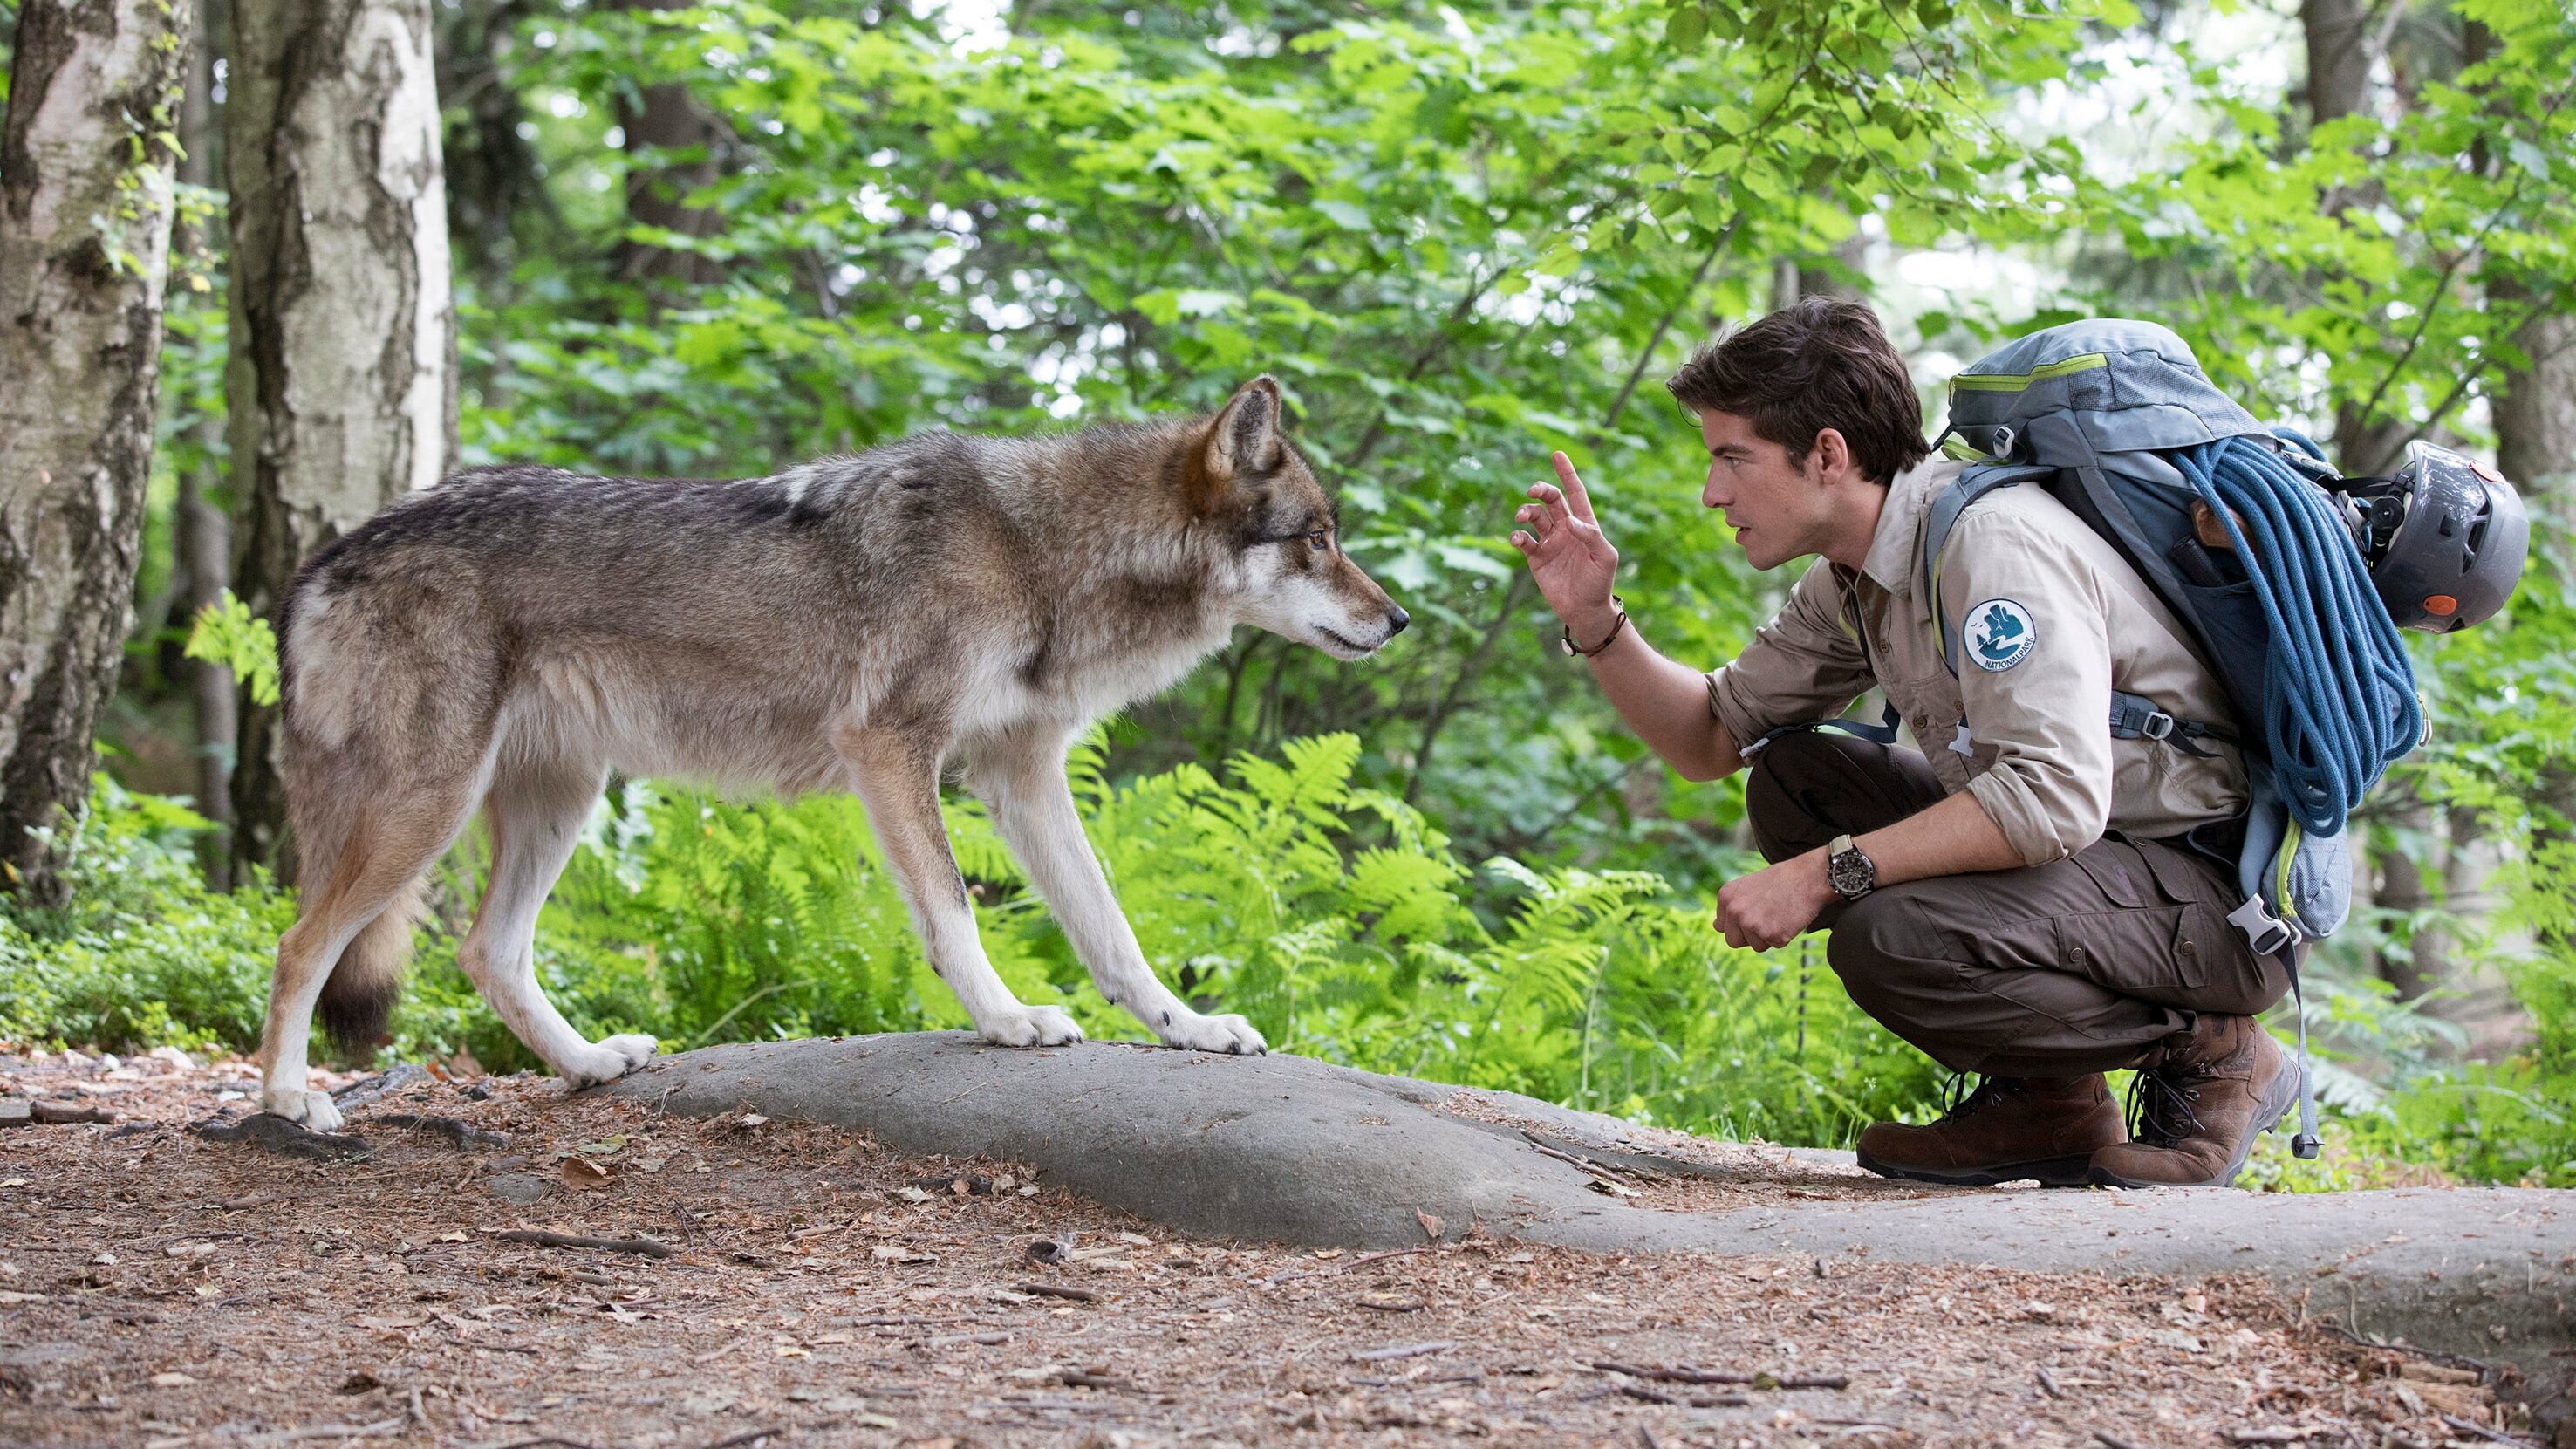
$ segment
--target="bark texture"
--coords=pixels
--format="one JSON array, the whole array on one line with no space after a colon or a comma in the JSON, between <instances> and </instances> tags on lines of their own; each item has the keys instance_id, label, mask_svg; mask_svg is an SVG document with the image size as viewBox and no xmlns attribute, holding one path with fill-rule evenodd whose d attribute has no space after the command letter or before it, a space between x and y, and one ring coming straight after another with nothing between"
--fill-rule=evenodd
<instances>
[{"instance_id":1,"label":"bark texture","mask_svg":"<svg viewBox=\"0 0 2576 1449\"><path fill-rule=\"evenodd\" d=\"M2308 72L2306 90L2312 128L2369 109L2372 97L2371 76L2378 49L2375 24L2384 24L2384 11L2357 0L2301 0L2300 13ZM2332 442L2335 460L2347 471L2366 472L2378 467L2407 426L2395 417L2367 417L2353 399L2338 403ZM2338 213L2360 197L2339 194L2328 201L2328 211ZM2387 5L2401 7L2405 0L2387 0Z\"/></svg>"},{"instance_id":2,"label":"bark texture","mask_svg":"<svg viewBox=\"0 0 2576 1449\"><path fill-rule=\"evenodd\" d=\"M181 474L175 521L179 620L182 627L231 586L231 531L220 456L225 420L220 412L205 408L190 426L203 461ZM214 662L188 658L179 667L190 697L195 730L196 806L218 828L199 842L200 861L211 886L228 889L231 875L231 780L236 749L238 700L232 671ZM213 60L223 30L218 0L200 0L180 132L186 154L180 168L181 181L202 188L216 188L221 141L213 96ZM195 236L185 223L174 229L174 247L211 245L211 238Z\"/></svg>"},{"instance_id":3,"label":"bark texture","mask_svg":"<svg viewBox=\"0 0 2576 1449\"><path fill-rule=\"evenodd\" d=\"M28 0L20 7L5 131L0 131L0 885L48 902L61 896L53 848L29 829L57 825L86 802L98 713L114 687L128 625L153 435L176 156L153 139L176 123L191 10L150 0Z\"/></svg>"},{"instance_id":4,"label":"bark texture","mask_svg":"<svg viewBox=\"0 0 2576 1449\"><path fill-rule=\"evenodd\" d=\"M2539 315L2521 332L2517 343L2533 359L2533 367L2505 372L2491 400L2498 445L2498 466L2537 509L2548 509L2564 519L2576 512L2576 314Z\"/></svg>"},{"instance_id":5,"label":"bark texture","mask_svg":"<svg viewBox=\"0 0 2576 1449\"><path fill-rule=\"evenodd\" d=\"M628 215L631 221L695 238L713 237L722 227L721 216L712 208L692 208L683 203L688 193L713 183L722 174L718 148L728 134L721 120L699 105L683 85L666 83L643 87L640 105L621 105L619 119L629 163L625 192ZM715 260L693 252L627 241L619 244L616 262L621 275L634 280L659 279L697 285L718 281L723 273ZM657 167L641 159L639 153L690 149L699 148L699 158ZM690 0L629 0L628 9L675 10Z\"/></svg>"},{"instance_id":6,"label":"bark texture","mask_svg":"<svg viewBox=\"0 0 2576 1449\"><path fill-rule=\"evenodd\" d=\"M429 0L271 0L234 9L225 113L233 252L229 430L234 489L241 501L235 589L258 615L272 619L301 560L405 491L434 483L451 462L455 400L454 322ZM275 758L275 710L243 701L233 788L235 868L255 861L291 877Z\"/></svg>"}]
</instances>

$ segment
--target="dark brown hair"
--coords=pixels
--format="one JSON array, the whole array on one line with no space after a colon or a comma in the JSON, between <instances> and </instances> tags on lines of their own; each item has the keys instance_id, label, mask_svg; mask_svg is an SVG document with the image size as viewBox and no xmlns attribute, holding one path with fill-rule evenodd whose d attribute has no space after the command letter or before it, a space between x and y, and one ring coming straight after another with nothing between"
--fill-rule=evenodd
<instances>
[{"instance_id":1,"label":"dark brown hair","mask_svg":"<svg viewBox=\"0 0 2576 1449\"><path fill-rule=\"evenodd\" d=\"M1693 411L1713 410L1746 418L1757 436L1784 446L1792 467L1802 466L1818 432L1829 427L1841 432L1861 473L1883 485L1927 456L1920 401L1903 363L1867 305L1816 296L1774 312L1699 350L1665 385L1674 397Z\"/></svg>"}]
</instances>

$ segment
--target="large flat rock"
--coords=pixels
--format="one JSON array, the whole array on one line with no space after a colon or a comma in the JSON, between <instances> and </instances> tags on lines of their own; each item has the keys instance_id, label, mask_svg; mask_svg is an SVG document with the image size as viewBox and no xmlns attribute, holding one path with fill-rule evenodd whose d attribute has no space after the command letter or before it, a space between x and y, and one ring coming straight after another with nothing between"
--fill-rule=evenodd
<instances>
[{"instance_id":1,"label":"large flat rock","mask_svg":"<svg viewBox=\"0 0 2576 1449\"><path fill-rule=\"evenodd\" d=\"M1647 1128L1510 1094L1377 1075L1292 1056L1233 1058L1108 1042L1038 1050L993 1049L965 1033L920 1033L723 1046L661 1059L608 1089L694 1116L742 1109L857 1128L908 1152L988 1156L1038 1167L1051 1183L1184 1231L1320 1246L1381 1247L1423 1242L1428 1215L1452 1238L1479 1224L1486 1233L1593 1250L1836 1254L2034 1270L2183 1275L2260 1272L2311 1317L2351 1333L2517 1367L2546 1394L2567 1376L2568 1302L2576 1277L2576 1198L2537 1189L2436 1189L2283 1196L2214 1189L2146 1192L1930 1189L1882 1182L1856 1170L1847 1154L1726 1144ZM1663 1177L1639 1199L1607 1195L1573 1158L1608 1167L1623 1186L1641 1182L1628 1167Z\"/></svg>"}]
</instances>

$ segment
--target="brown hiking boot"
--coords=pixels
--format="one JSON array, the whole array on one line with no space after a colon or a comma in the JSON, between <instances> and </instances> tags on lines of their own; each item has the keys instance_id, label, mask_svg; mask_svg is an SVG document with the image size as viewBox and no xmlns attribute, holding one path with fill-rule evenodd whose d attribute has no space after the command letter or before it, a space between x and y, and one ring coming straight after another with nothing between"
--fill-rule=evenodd
<instances>
[{"instance_id":1,"label":"brown hiking boot","mask_svg":"<svg viewBox=\"0 0 2576 1449\"><path fill-rule=\"evenodd\" d=\"M2131 1094L2133 1141L2105 1147L2095 1154L2089 1178L2092 1183L2125 1187L2169 1186L2223 1186L2232 1181L2250 1155L2256 1135L2277 1125L2297 1099L2299 1070L2254 1018L2203 1013L2192 1028L2160 1043L2141 1066Z\"/></svg>"},{"instance_id":2,"label":"brown hiking boot","mask_svg":"<svg viewBox=\"0 0 2576 1449\"><path fill-rule=\"evenodd\" d=\"M1986 1186L2031 1179L2050 1186L2081 1186L2099 1151L2126 1140L2120 1111L2101 1074L2063 1078L1988 1078L1933 1125L1875 1123L1861 1133L1857 1146L1858 1165L1883 1176L1965 1186Z\"/></svg>"}]
</instances>

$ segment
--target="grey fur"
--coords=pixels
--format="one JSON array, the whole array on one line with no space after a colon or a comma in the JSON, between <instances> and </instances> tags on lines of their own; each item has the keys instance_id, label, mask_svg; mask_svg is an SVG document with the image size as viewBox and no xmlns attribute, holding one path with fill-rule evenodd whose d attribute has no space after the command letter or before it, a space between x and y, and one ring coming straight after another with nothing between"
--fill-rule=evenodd
<instances>
[{"instance_id":1,"label":"grey fur","mask_svg":"<svg viewBox=\"0 0 2576 1449\"><path fill-rule=\"evenodd\" d=\"M1021 440L937 433L751 480L617 480L523 466L471 470L399 501L307 562L281 613L286 786L305 871L303 915L282 942L262 1055L268 1108L327 1129L328 1101L305 1090L305 1025L326 976L334 1006L389 1010L407 914L417 879L482 806L495 836L492 884L459 959L515 1032L575 1085L618 1075L650 1055L649 1039L582 1042L542 998L527 959L534 916L608 770L792 793L853 786L862 794L933 959L989 1039L1018 1045L1079 1037L1061 1011L1013 1002L984 962L937 812L938 771L958 758L1105 991L1176 1044L1258 1051L1260 1038L1237 1018L1200 1017L1151 978L1082 838L1062 776L1064 748L1092 720L1170 685L1245 622L1358 659L1402 629L1406 615L1337 547L1330 499L1278 428L1280 394L1266 376L1245 386L1219 415Z\"/></svg>"}]
</instances>

